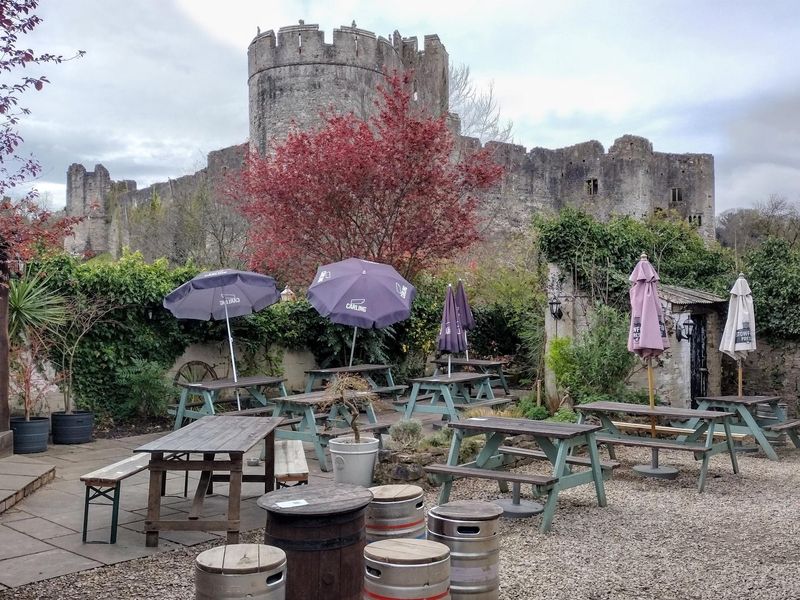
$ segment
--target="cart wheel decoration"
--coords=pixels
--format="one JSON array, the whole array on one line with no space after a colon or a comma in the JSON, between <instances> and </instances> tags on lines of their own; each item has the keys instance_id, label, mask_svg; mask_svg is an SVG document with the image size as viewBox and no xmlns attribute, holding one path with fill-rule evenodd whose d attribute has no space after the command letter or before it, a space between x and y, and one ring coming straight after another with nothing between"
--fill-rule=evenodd
<instances>
[{"instance_id":1,"label":"cart wheel decoration","mask_svg":"<svg viewBox=\"0 0 800 600\"><path fill-rule=\"evenodd\" d=\"M213 367L207 363L197 360L187 362L181 366L174 376L174 383L178 383L182 382L193 383L218 379L217 375Z\"/></svg>"}]
</instances>

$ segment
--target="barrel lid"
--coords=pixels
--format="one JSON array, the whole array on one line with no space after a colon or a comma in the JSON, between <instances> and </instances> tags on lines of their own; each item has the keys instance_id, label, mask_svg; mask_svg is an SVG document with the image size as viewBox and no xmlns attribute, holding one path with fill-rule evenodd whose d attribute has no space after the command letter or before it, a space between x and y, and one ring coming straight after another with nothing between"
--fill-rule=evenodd
<instances>
[{"instance_id":1,"label":"barrel lid","mask_svg":"<svg viewBox=\"0 0 800 600\"><path fill-rule=\"evenodd\" d=\"M372 487L368 489L374 494L373 502L391 502L407 500L418 497L423 493L423 489L417 485L399 484L393 485L385 485Z\"/></svg>"},{"instance_id":2,"label":"barrel lid","mask_svg":"<svg viewBox=\"0 0 800 600\"><path fill-rule=\"evenodd\" d=\"M440 516L445 518L465 520L490 520L495 519L503 514L503 509L499 506L490 502L464 500L446 503L432 508L428 513L436 516Z\"/></svg>"},{"instance_id":3,"label":"barrel lid","mask_svg":"<svg viewBox=\"0 0 800 600\"><path fill-rule=\"evenodd\" d=\"M212 573L241 574L256 573L271 570L283 564L286 560L285 552L279 548L260 544L233 544L213 548L202 552L196 559L196 564L201 570Z\"/></svg>"},{"instance_id":4,"label":"barrel lid","mask_svg":"<svg viewBox=\"0 0 800 600\"><path fill-rule=\"evenodd\" d=\"M371 502L373 496L369 489L359 486L346 484L319 485L309 485L286 488L267 493L258 499L257 504L269 512L290 515L328 515L344 513L363 508Z\"/></svg>"},{"instance_id":5,"label":"barrel lid","mask_svg":"<svg viewBox=\"0 0 800 600\"><path fill-rule=\"evenodd\" d=\"M412 539L388 539L367 544L363 552L366 558L390 564L427 564L441 561L449 556L450 548L444 544L428 540Z\"/></svg>"}]
</instances>

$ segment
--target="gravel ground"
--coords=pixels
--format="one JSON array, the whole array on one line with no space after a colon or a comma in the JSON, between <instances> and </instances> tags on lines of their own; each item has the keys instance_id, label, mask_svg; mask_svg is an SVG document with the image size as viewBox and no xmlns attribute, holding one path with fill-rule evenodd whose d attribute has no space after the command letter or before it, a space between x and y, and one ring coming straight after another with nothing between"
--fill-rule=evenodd
<instances>
[{"instance_id":1,"label":"gravel ground","mask_svg":"<svg viewBox=\"0 0 800 600\"><path fill-rule=\"evenodd\" d=\"M665 453L661 462L681 468L681 476L673 481L643 479L630 470L631 465L648 461L648 450L618 448L617 455L623 464L606 485L608 507L597 507L590 485L561 492L552 531L545 535L538 532L539 518L502 522L501 599L582 600L730 599L791 600L800 599L800 546L797 541L800 530L800 450L780 449L781 462L772 462L758 455L740 455L741 475L732 475L729 462L721 454L712 458L705 492L699 496L695 488L700 466L686 453ZM69 600L89 597L119 599L194 599L193 562L198 553L214 545L209 544L49 580L2 592L0 598ZM491 499L498 496L495 482L462 481L455 483L451 499ZM243 535L244 541L253 542L263 539L261 530ZM426 494L427 507L436 505L436 490ZM541 470L541 463L520 470Z\"/></svg>"}]
</instances>

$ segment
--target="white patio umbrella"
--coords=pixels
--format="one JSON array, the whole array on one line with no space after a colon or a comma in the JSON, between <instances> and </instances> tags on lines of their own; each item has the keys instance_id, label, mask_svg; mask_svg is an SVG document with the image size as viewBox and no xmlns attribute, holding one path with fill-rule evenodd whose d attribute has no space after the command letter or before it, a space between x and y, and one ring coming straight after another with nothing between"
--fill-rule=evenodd
<instances>
[{"instance_id":1,"label":"white patio umbrella","mask_svg":"<svg viewBox=\"0 0 800 600\"><path fill-rule=\"evenodd\" d=\"M719 350L737 360L738 380L738 396L743 396L742 373L742 360L751 352L756 349L755 316L751 289L743 274L740 273L730 292L730 296L728 314Z\"/></svg>"}]
</instances>

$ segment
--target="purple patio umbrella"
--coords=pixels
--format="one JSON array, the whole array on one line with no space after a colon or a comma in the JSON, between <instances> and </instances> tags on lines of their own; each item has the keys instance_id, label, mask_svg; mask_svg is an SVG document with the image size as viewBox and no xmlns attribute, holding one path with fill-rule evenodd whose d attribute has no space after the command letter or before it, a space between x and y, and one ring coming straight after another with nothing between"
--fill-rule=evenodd
<instances>
[{"instance_id":1,"label":"purple patio umbrella","mask_svg":"<svg viewBox=\"0 0 800 600\"><path fill-rule=\"evenodd\" d=\"M463 332L465 347L465 351L466 359L469 360L469 352L467 340L467 330L472 330L475 326L475 320L468 301L462 280L459 278L455 294L455 305L457 313Z\"/></svg>"},{"instance_id":2,"label":"purple patio umbrella","mask_svg":"<svg viewBox=\"0 0 800 600\"><path fill-rule=\"evenodd\" d=\"M406 319L410 316L411 306L417 290L390 265L353 258L319 267L313 282L308 289L307 296L309 301L322 316L327 317L334 323L353 326L354 328L350 359L351 367L353 362L355 344L358 328L382 328Z\"/></svg>"},{"instance_id":3,"label":"purple patio umbrella","mask_svg":"<svg viewBox=\"0 0 800 600\"><path fill-rule=\"evenodd\" d=\"M646 254L642 254L640 259L629 278L632 284L630 291L631 319L628 341L628 350L647 360L648 387L650 408L655 409L654 386L654 378L651 360L670 348L658 293L659 276L649 262ZM670 467L658 467L658 449L653 447L651 465L638 465L633 468L644 475L666 478L677 477L677 470ZM656 417L651 415L651 436L656 437Z\"/></svg>"},{"instance_id":4,"label":"purple patio umbrella","mask_svg":"<svg viewBox=\"0 0 800 600\"><path fill-rule=\"evenodd\" d=\"M204 320L226 320L229 346L234 382L238 381L232 337L229 318L233 317L247 315L260 310L277 302L280 297L275 281L272 277L253 272L224 269L200 274L169 293L163 300L163 305L177 318ZM237 406L241 409L239 397L237 389Z\"/></svg>"},{"instance_id":5,"label":"purple patio umbrella","mask_svg":"<svg viewBox=\"0 0 800 600\"><path fill-rule=\"evenodd\" d=\"M463 333L458 308L452 286L448 284L438 340L438 350L448 353L448 378L451 373L451 357L453 353L463 352L466 348L466 340Z\"/></svg>"}]
</instances>

